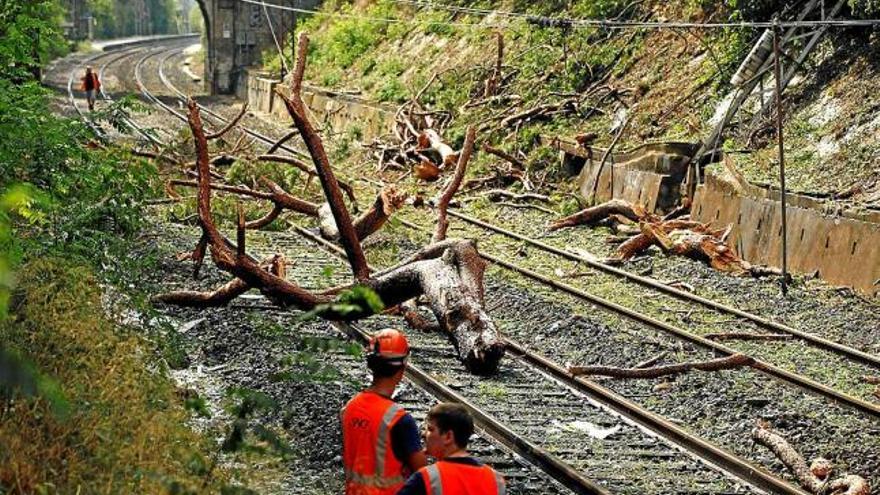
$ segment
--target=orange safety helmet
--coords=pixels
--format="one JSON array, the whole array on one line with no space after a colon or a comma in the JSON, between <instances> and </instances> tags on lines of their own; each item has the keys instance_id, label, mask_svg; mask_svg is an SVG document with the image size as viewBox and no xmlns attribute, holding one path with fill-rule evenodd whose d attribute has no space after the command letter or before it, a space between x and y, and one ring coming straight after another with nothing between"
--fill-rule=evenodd
<instances>
[{"instance_id":1,"label":"orange safety helmet","mask_svg":"<svg viewBox=\"0 0 880 495\"><path fill-rule=\"evenodd\" d=\"M405 358L410 354L410 347L404 334L399 330L391 328L387 328L377 332L371 337L367 348L368 354L368 359L379 359L391 365L398 366L403 365Z\"/></svg>"}]
</instances>

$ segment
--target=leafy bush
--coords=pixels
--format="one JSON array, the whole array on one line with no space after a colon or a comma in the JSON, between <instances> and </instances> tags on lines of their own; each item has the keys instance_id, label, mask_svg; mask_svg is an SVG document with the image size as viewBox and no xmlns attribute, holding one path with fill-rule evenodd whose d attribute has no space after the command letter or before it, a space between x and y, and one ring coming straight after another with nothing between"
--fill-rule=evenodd
<instances>
[{"instance_id":1,"label":"leafy bush","mask_svg":"<svg viewBox=\"0 0 880 495\"><path fill-rule=\"evenodd\" d=\"M67 44L63 38L60 27L63 11L57 0L33 0L24 2L0 1L0 78L20 81L38 77L40 67L54 57L62 55L66 50Z\"/></svg>"}]
</instances>

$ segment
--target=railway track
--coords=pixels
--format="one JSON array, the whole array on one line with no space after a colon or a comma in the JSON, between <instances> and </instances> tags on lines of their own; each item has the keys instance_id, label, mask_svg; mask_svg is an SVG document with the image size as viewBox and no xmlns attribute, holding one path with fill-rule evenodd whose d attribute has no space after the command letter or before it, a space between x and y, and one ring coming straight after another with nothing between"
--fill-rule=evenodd
<instances>
[{"instance_id":1,"label":"railway track","mask_svg":"<svg viewBox=\"0 0 880 495\"><path fill-rule=\"evenodd\" d=\"M664 317L654 317L588 291L583 277L579 277L572 283L565 283L496 254L484 256L487 260L512 271L525 275L535 281L577 296L598 306L723 355L729 355L739 352L758 358L757 368L779 379L824 396L870 415L880 418L880 406L872 401L872 388L859 382L861 376L875 374L880 367L880 357L788 326L731 306L675 288L651 278L637 275L585 256L568 251L539 240L451 209L449 216L459 220L465 225L453 225L463 237L486 239L486 235L496 235L517 243L524 243L553 257L575 262L569 271L577 270L581 264L607 276L594 282L605 283L611 278L621 282L620 292L632 291L631 283L657 291L644 296L640 301L653 300L660 304L672 304L665 300L657 301L658 295L698 305L713 313L716 320L721 316L735 317L737 321L723 320L723 327L716 329L725 332L754 333L755 329L765 329L785 334L793 339L771 343L746 341L731 345L725 345L703 336L708 332L688 330ZM860 389L860 396L841 391L835 386L824 385L821 381L828 378L830 368L837 379L841 369L849 369L846 382L842 384L850 389ZM785 366L780 366L765 358L768 350L793 357ZM160 67L160 76L164 84L181 98L186 96L164 76L164 60ZM668 313L674 316L685 310L689 318L694 317L694 309L692 305ZM223 125L228 121L220 115L207 109L214 120ZM266 144L274 143L276 139L261 134L257 137ZM812 346L816 352L803 352L802 345ZM517 246L511 246L505 251L514 252ZM409 226L415 228L417 224L405 222ZM784 348L795 348L791 352Z\"/></svg>"},{"instance_id":2,"label":"railway track","mask_svg":"<svg viewBox=\"0 0 880 495\"><path fill-rule=\"evenodd\" d=\"M520 365L529 367L533 373L541 375L552 381L564 384L567 390L575 394L579 394L574 402L580 402L582 408L586 397L591 397L590 393L594 394L603 387L586 380L571 380L571 383L566 384L566 380L570 380L563 367L543 356L530 352L523 346L511 341L509 347L511 354L515 357L516 363L513 368L517 370ZM751 478L746 476L745 472L760 473L753 463L749 463L734 455L719 449L721 457L730 455L731 459L712 459L710 455L704 453L701 457L706 460L721 466L727 471L735 473L743 479L747 479L752 483L774 493L799 493L798 491L783 481L774 478L768 474L768 478L756 482L754 478L755 474L750 474ZM574 287L566 286L545 277L541 278L534 276L539 274L529 271L524 271L500 258L486 257L492 262L511 270L524 275L540 283L598 305L615 309L614 304L605 304L593 298ZM860 399L848 397L834 390L817 383L807 383L807 387L801 381L798 385L818 394L842 403L875 417L877 412L876 405L859 403ZM651 420L643 418L639 422L631 417L624 415L628 424L637 424L641 428L653 430L657 429L669 431L670 426L675 427L677 426L673 423L658 417ZM728 353L733 351L695 335L677 334L678 338L717 352ZM800 381L802 377L798 377L792 373L786 372L766 363L760 363L759 369L771 375L789 382L793 380ZM712 447L709 443L697 437L687 441L682 440L683 436L676 434L680 437L677 441L665 440L671 444L687 450L693 453L700 448L698 444L702 443ZM426 349L433 349L433 354L442 354L444 351L451 355L448 351L448 345L441 340L420 342L419 347L424 345ZM479 379L463 377L460 380L475 380L475 385L462 385L463 381L453 382L464 389L480 392L485 392L487 385L480 385ZM646 324L658 330L669 332L670 328L663 328L668 324L646 321L642 318L636 318L642 324ZM617 406L605 405L609 410L615 410L619 415L627 401L621 396ZM559 449L566 455L573 455L577 457L577 447L572 447ZM451 365L436 368L428 367L428 375L433 370L437 373L441 373ZM256 138L268 143L274 143L276 140L263 135L263 140L251 133ZM163 52L166 56L160 64L160 68L173 54L169 51ZM723 462L734 463L741 463L741 467L733 468ZM544 434L537 434L537 438L546 439L549 432L544 430ZM219 122L223 122L223 117L218 114L214 117ZM146 57L137 65L142 66L144 61L151 57ZM527 381L524 372L519 378ZM461 215L452 213L459 219L464 219ZM162 77L163 83L168 84L166 78ZM696 491L692 493L715 493ZM683 430L679 428L683 434L690 435ZM630 489L625 487L621 488L626 492ZM536 423L540 418L532 418ZM576 424L576 419L568 424ZM582 259L572 260L581 263ZM431 361L438 358L433 355ZM654 421L653 427L648 424ZM516 239L522 243L524 239ZM523 409L527 411L535 407ZM648 492L631 492L635 493L650 493ZM693 442L689 447L687 442ZM572 467L577 461L572 461ZM567 409L568 405L560 409ZM477 224L471 221L472 226ZM785 489L795 490L790 492ZM418 227L414 223L412 227ZM515 236L507 236L515 239ZM673 330L672 335L677 333ZM544 250L551 253L551 250Z\"/></svg>"},{"instance_id":3,"label":"railway track","mask_svg":"<svg viewBox=\"0 0 880 495\"><path fill-rule=\"evenodd\" d=\"M525 350L524 356L510 360L496 377L474 377L461 366L444 336L432 333L410 332L413 355L407 376L412 383L427 394L405 404L422 415L428 405L437 400L450 400L464 403L473 413L482 432L548 474L575 493L687 494L760 493L756 485L771 493L804 494L799 489L742 460L716 449L678 429L678 433L702 449L700 458L640 424L646 414L619 398L616 409L609 406L597 387L585 387L569 377L561 380L533 364L534 354ZM279 250L296 261L290 276L308 288L316 289L344 282L347 265L339 258L331 258L314 249L315 245L334 253L336 247L305 231L294 233L257 234L249 243L258 257ZM406 325L401 318L378 316L358 325L334 324L339 330L355 340L363 341L370 332L384 327ZM723 472L702 458L710 456L709 448L727 468L738 464L745 479ZM335 275L330 279L325 274L328 266ZM352 365L362 370L363 364L358 360ZM342 363L352 362L338 353ZM190 233L193 243L197 232Z\"/></svg>"}]
</instances>

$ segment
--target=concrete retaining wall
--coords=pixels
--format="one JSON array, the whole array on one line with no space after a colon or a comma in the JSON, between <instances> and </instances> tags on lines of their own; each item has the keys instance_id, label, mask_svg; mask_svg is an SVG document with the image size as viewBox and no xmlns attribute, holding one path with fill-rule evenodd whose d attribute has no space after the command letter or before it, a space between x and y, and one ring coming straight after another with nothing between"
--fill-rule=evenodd
<instances>
[{"instance_id":1,"label":"concrete retaining wall","mask_svg":"<svg viewBox=\"0 0 880 495\"><path fill-rule=\"evenodd\" d=\"M562 166L569 174L576 175L581 195L589 202L603 202L616 197L644 207L649 211L665 212L675 207L680 200L680 187L686 172L688 159L695 151L695 145L688 143L649 143L626 151L610 153L602 167L602 159L606 151L602 148L580 146L574 142L556 138L541 138L544 144L560 150Z\"/></svg>"},{"instance_id":2,"label":"concrete retaining wall","mask_svg":"<svg viewBox=\"0 0 880 495\"><path fill-rule=\"evenodd\" d=\"M875 284L880 278L880 217L877 213L834 215L824 213L822 203L812 198L787 194L788 267L793 273L815 274L832 284L852 287L867 294L877 296L880 292L880 286ZM697 188L692 214L695 219L722 228L733 225L727 242L740 256L752 263L779 267L781 263L782 239L780 193L776 191L751 185L728 169L721 173L708 173L704 183Z\"/></svg>"},{"instance_id":3,"label":"concrete retaining wall","mask_svg":"<svg viewBox=\"0 0 880 495\"><path fill-rule=\"evenodd\" d=\"M366 142L392 131L394 123L395 108L366 102L356 97L312 87L306 86L303 92L303 98L318 126L339 130L356 128L360 129L360 140ZM263 73L249 72L244 76L245 80L239 87L238 92L241 99L247 98L251 111L259 112L272 119L283 119L289 121L289 116L282 100L274 95L274 89L277 85L285 95L289 94L289 87L269 78Z\"/></svg>"}]
</instances>

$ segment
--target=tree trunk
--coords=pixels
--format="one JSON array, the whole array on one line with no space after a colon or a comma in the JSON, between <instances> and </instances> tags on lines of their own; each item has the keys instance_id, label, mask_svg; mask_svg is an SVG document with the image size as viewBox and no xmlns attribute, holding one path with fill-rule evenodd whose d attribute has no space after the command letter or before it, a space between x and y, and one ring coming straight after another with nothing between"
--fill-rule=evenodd
<instances>
[{"instance_id":1,"label":"tree trunk","mask_svg":"<svg viewBox=\"0 0 880 495\"><path fill-rule=\"evenodd\" d=\"M557 230L562 228L585 224L590 225L594 224L614 214L621 215L633 221L638 221L643 219L648 216L647 212L641 207L637 205L632 205L624 200L614 199L609 201L583 210L567 217L554 221L550 226L550 230Z\"/></svg>"}]
</instances>

